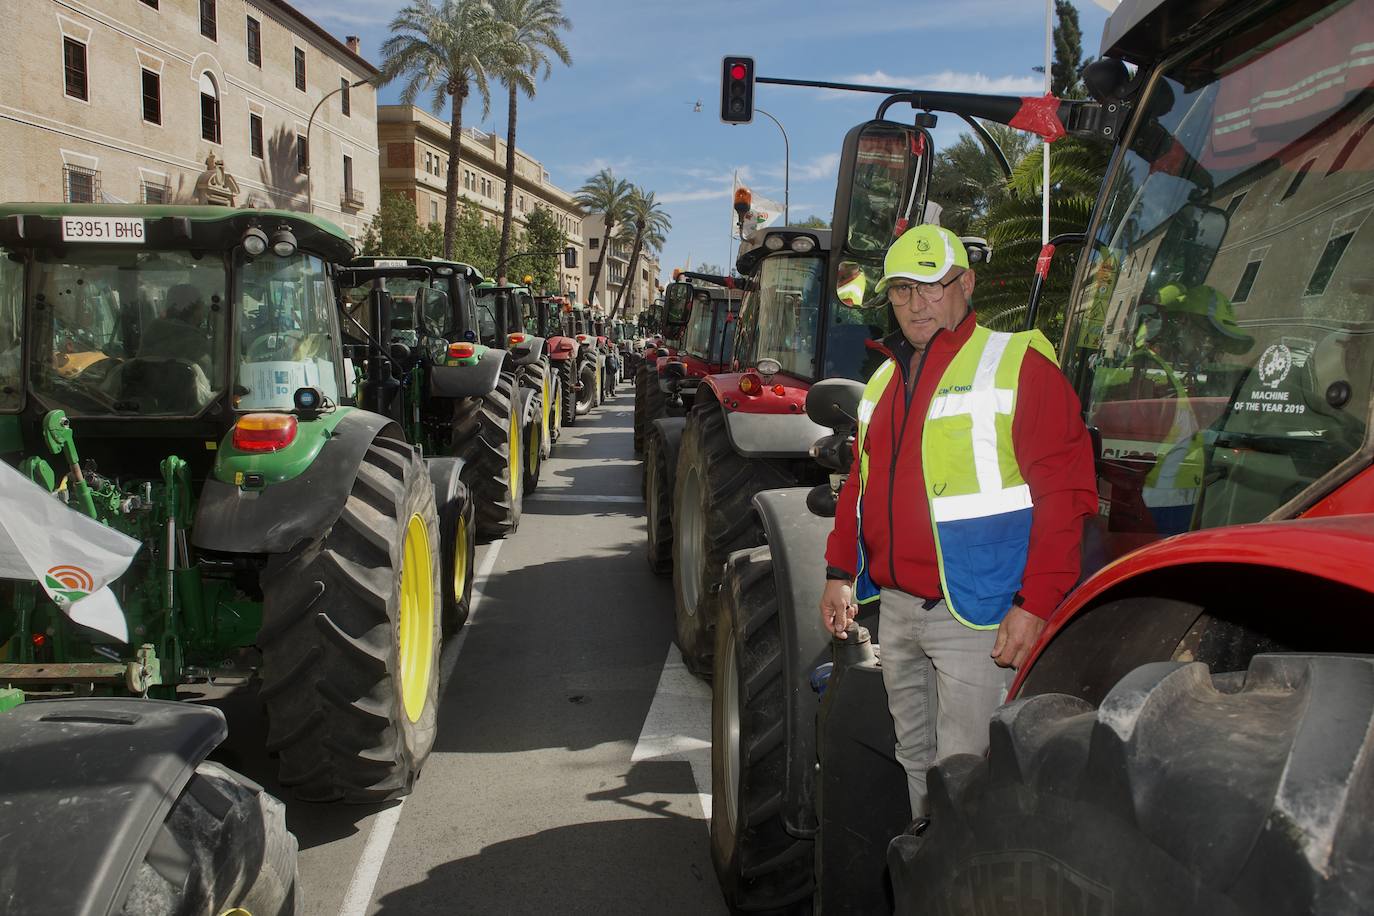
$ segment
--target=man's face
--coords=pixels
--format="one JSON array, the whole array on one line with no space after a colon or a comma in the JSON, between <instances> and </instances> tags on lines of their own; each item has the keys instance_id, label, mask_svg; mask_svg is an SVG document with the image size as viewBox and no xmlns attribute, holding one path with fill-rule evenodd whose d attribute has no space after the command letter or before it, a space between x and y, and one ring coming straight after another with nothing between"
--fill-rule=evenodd
<instances>
[{"instance_id":1,"label":"man's face","mask_svg":"<svg viewBox=\"0 0 1374 916\"><path fill-rule=\"evenodd\" d=\"M911 292L908 301L902 304L893 303L894 314L906 340L919 350L923 350L940 329L952 330L961 322L969 309L975 281L974 271L955 266L941 280L945 285L938 301L932 302L920 292L919 283ZM914 282L906 279L896 279L892 286Z\"/></svg>"}]
</instances>

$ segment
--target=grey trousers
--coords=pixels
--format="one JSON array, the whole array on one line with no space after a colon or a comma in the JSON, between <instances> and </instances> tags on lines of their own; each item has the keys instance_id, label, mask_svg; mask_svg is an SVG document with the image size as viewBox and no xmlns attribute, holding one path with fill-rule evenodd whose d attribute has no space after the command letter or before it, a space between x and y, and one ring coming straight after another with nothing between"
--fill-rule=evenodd
<instances>
[{"instance_id":1,"label":"grey trousers","mask_svg":"<svg viewBox=\"0 0 1374 916\"><path fill-rule=\"evenodd\" d=\"M1014 671L997 666L990 657L997 630L974 630L956 620L942 601L926 611L922 600L892 588L882 590L880 614L881 666L897 741L896 756L907 772L908 789L913 817L928 816L927 772L937 760L956 754L985 754L989 743L989 719L994 710L1004 702Z\"/></svg>"}]
</instances>

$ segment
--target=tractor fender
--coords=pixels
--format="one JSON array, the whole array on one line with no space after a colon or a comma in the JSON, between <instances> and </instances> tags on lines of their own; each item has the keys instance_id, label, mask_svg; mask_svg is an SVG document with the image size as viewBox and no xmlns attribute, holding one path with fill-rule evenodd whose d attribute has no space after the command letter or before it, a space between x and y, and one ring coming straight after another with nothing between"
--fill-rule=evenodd
<instances>
[{"instance_id":1,"label":"tractor fender","mask_svg":"<svg viewBox=\"0 0 1374 916\"><path fill-rule=\"evenodd\" d=\"M545 353L545 339L530 335L526 335L524 341L511 347L511 352L515 365L524 367L538 361Z\"/></svg>"},{"instance_id":2,"label":"tractor fender","mask_svg":"<svg viewBox=\"0 0 1374 916\"><path fill-rule=\"evenodd\" d=\"M461 479L466 472L467 459L463 457L442 455L425 457L424 463L436 493L436 501L440 499L439 494L444 491L452 477L456 475Z\"/></svg>"},{"instance_id":3,"label":"tractor fender","mask_svg":"<svg viewBox=\"0 0 1374 916\"><path fill-rule=\"evenodd\" d=\"M687 419L683 417L656 418L651 425L654 431L650 435L656 435L663 441L663 450L667 472L665 484L669 494L675 492L675 481L679 450Z\"/></svg>"},{"instance_id":4,"label":"tractor fender","mask_svg":"<svg viewBox=\"0 0 1374 916\"><path fill-rule=\"evenodd\" d=\"M564 361L568 359L577 359L579 348L577 341L573 338L565 336L554 336L547 339L547 346L551 359L555 361Z\"/></svg>"},{"instance_id":5,"label":"tractor fender","mask_svg":"<svg viewBox=\"0 0 1374 916\"><path fill-rule=\"evenodd\" d=\"M724 412L726 432L732 446L737 453L747 458L807 458L811 446L819 439L832 433L830 429L816 424L803 414L754 413L736 409L729 409Z\"/></svg>"},{"instance_id":6,"label":"tractor fender","mask_svg":"<svg viewBox=\"0 0 1374 916\"><path fill-rule=\"evenodd\" d=\"M403 431L388 417L353 409L339 423L308 469L297 476L259 490L250 490L211 477L203 485L192 531L192 544L201 550L237 554L274 554L287 552L303 540L320 537L331 528L341 514L366 451L375 439L383 437L404 441Z\"/></svg>"},{"instance_id":7,"label":"tractor fender","mask_svg":"<svg viewBox=\"0 0 1374 916\"><path fill-rule=\"evenodd\" d=\"M159 835L160 826L201 762L228 734L224 716L217 708L181 702L119 698L81 698L28 702L0 715L0 771L5 774L4 830L7 837L4 868L0 870L0 897L9 913L121 913L141 865Z\"/></svg>"},{"instance_id":8,"label":"tractor fender","mask_svg":"<svg viewBox=\"0 0 1374 916\"><path fill-rule=\"evenodd\" d=\"M812 837L817 833L816 782L818 696L809 683L813 670L831 659L831 636L822 624L819 607L825 582L825 544L834 522L814 515L806 509L807 487L768 490L755 495L753 504L763 526L772 559L782 652L785 735L785 784L780 813L787 831L800 838ZM858 621L877 636L877 613L867 612Z\"/></svg>"},{"instance_id":9,"label":"tractor fender","mask_svg":"<svg viewBox=\"0 0 1374 916\"><path fill-rule=\"evenodd\" d=\"M460 398L485 396L495 389L505 361L505 351L488 348L475 364L466 366L432 366L429 370L429 395L433 397Z\"/></svg>"},{"instance_id":10,"label":"tractor fender","mask_svg":"<svg viewBox=\"0 0 1374 916\"><path fill-rule=\"evenodd\" d=\"M527 387L519 388L521 401L520 406L522 421L522 427L526 426L535 419L538 412L536 402L537 391L533 388Z\"/></svg>"}]
</instances>

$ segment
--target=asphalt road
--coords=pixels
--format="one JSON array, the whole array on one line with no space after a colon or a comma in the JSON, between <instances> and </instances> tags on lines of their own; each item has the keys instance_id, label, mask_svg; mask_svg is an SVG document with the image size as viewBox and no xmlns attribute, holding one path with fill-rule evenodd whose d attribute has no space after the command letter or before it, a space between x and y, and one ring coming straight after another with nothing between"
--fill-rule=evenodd
<instances>
[{"instance_id":1,"label":"asphalt road","mask_svg":"<svg viewBox=\"0 0 1374 916\"><path fill-rule=\"evenodd\" d=\"M708 852L710 688L687 674L672 643L671 584L650 574L644 559L644 518L631 435L632 388L624 384L617 397L565 431L542 473L540 488L525 498L523 519L515 536L478 548L478 593L472 618L445 653L437 742L413 793L402 802L381 806L315 805L292 801L274 782L274 765L261 750L266 727L251 688L212 699L230 718L231 737L215 756L272 789L288 802L288 822L300 841L300 868L307 913L316 916L447 913L724 913Z\"/></svg>"}]
</instances>

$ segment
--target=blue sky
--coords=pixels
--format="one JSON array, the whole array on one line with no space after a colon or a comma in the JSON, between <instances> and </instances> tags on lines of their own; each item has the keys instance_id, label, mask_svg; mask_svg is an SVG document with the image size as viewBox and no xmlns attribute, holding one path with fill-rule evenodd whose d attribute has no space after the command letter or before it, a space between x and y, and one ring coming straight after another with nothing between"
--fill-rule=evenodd
<instances>
[{"instance_id":1,"label":"blue sky","mask_svg":"<svg viewBox=\"0 0 1374 916\"><path fill-rule=\"evenodd\" d=\"M664 274L687 261L725 264L732 256L727 235L731 214L731 179L736 170L757 194L783 200L783 145L777 126L757 114L752 125L729 126L719 122L721 57L730 53L754 56L758 75L871 83L931 89L1040 94L1043 77L1032 71L1043 59L1044 7L1040 0L858 0L854 2L702 0L691 4L658 0L563 0L573 27L567 37L574 65L556 68L534 99L520 102L517 144L543 162L557 184L571 191L602 166L656 193L674 222L663 256ZM828 219L833 204L836 161L846 130L871 116L882 96L759 85L754 104L771 112L786 127L791 147L791 218L796 222L812 214ZM300 0L296 5L335 35L360 34L365 57L376 63L399 0ZM1086 53L1096 54L1106 13L1090 0L1077 0ZM483 119L480 101L469 100L463 122L505 132L504 92L493 89L491 112ZM946 144L959 135L958 120L946 115L935 135ZM381 102L397 101L395 86L381 89Z\"/></svg>"}]
</instances>

